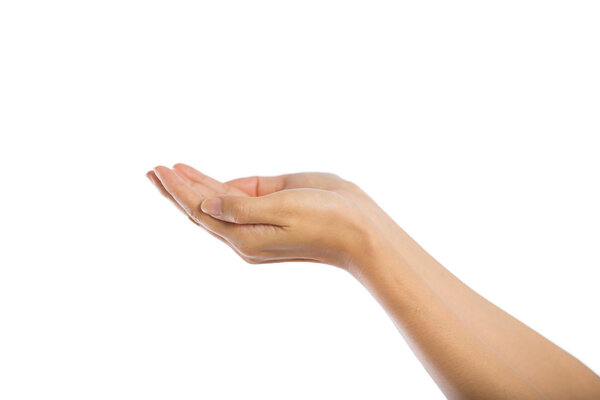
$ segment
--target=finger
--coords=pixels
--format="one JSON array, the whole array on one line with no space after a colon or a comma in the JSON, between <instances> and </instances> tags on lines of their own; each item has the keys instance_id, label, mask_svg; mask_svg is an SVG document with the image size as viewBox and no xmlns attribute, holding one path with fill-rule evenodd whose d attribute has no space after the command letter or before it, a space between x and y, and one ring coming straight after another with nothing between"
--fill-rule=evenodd
<instances>
[{"instance_id":1,"label":"finger","mask_svg":"<svg viewBox=\"0 0 600 400\"><path fill-rule=\"evenodd\" d=\"M289 203L286 198L278 193L274 193L269 195L257 197L235 196L221 196L208 199L202 202L201 207L202 211L218 219L239 224L265 224L281 226L286 226L291 211Z\"/></svg>"},{"instance_id":2,"label":"finger","mask_svg":"<svg viewBox=\"0 0 600 400\"><path fill-rule=\"evenodd\" d=\"M308 188L331 190L339 188L343 180L336 175L330 173L312 172L304 172L300 173L287 174L276 176L254 176L234 179L226 182L225 184L239 189L251 196L263 196L275 192L287 189Z\"/></svg>"},{"instance_id":3,"label":"finger","mask_svg":"<svg viewBox=\"0 0 600 400\"><path fill-rule=\"evenodd\" d=\"M176 172L186 179L188 179L193 186L203 186L208 190L212 191L212 196L225 194L240 195L244 195L245 193L239 189L228 185L212 178L200 172L192 167L182 163L178 163L173 166L173 168Z\"/></svg>"},{"instance_id":4,"label":"finger","mask_svg":"<svg viewBox=\"0 0 600 400\"><path fill-rule=\"evenodd\" d=\"M154 169L155 174L159 179L165 189L189 216L207 229L222 236L228 237L233 234L232 225L214 218L202 212L200 206L204 198L196 192L177 174L169 168L163 166L159 166Z\"/></svg>"},{"instance_id":5,"label":"finger","mask_svg":"<svg viewBox=\"0 0 600 400\"><path fill-rule=\"evenodd\" d=\"M194 218L190 217L182 207L177 202L163 186L161 182L153 171L149 171L146 175L154 185L158 188L162 195L166 197L184 214L193 222L197 225L204 227L197 222ZM234 245L226 238L221 236L218 234L207 229L204 230L208 233L223 242L231 248L241 257L245 259L246 257L236 249Z\"/></svg>"},{"instance_id":6,"label":"finger","mask_svg":"<svg viewBox=\"0 0 600 400\"><path fill-rule=\"evenodd\" d=\"M285 189L286 187L286 179L287 175L282 175L278 176L267 177L257 176L247 177L234 179L226 182L228 186L236 188L251 196L261 196Z\"/></svg>"},{"instance_id":7,"label":"finger","mask_svg":"<svg viewBox=\"0 0 600 400\"><path fill-rule=\"evenodd\" d=\"M171 201L176 207L178 209L184 214L187 216L188 215L184 209L177 202L163 186L161 182L153 171L148 171L146 174L147 178L152 182L162 195Z\"/></svg>"},{"instance_id":8,"label":"finger","mask_svg":"<svg viewBox=\"0 0 600 400\"><path fill-rule=\"evenodd\" d=\"M189 187L201 197L205 198L208 197L214 197L222 194L203 184L198 183L193 181L188 177L180 172L174 169L171 170L187 183Z\"/></svg>"}]
</instances>

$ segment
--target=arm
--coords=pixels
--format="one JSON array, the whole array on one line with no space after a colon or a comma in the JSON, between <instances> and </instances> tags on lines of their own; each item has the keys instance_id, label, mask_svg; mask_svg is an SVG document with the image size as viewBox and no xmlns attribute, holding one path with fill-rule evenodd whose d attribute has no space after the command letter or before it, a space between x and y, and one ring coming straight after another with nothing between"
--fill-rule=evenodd
<instances>
[{"instance_id":1,"label":"arm","mask_svg":"<svg viewBox=\"0 0 600 400\"><path fill-rule=\"evenodd\" d=\"M358 187L331 174L297 174L274 177L237 179L226 184L216 181L187 166L179 164L173 170L160 166L148 174L149 178L195 222L229 245L245 260L252 263L302 260L329 263L345 269L358 279L382 304L414 351L436 382L449 397L521 398L583 398L597 396L600 391L598 377L573 357L479 296L446 270L414 242ZM204 202L204 213L198 208L205 198L220 198Z\"/></svg>"},{"instance_id":2,"label":"arm","mask_svg":"<svg viewBox=\"0 0 600 400\"><path fill-rule=\"evenodd\" d=\"M577 359L517 319L513 317L481 296L461 281L433 258L399 227L394 224L393 229L394 233L393 237L394 245L401 253L411 267L463 322L482 341L512 368L547 397L553 399L585 399L600 398L600 380L598 376Z\"/></svg>"},{"instance_id":3,"label":"arm","mask_svg":"<svg viewBox=\"0 0 600 400\"><path fill-rule=\"evenodd\" d=\"M374 296L386 310L413 351L440 388L448 398L525 399L543 399L543 395L527 382L525 378L508 365L462 321L458 315L444 302L414 270L404 257L392 246L386 243L380 244L377 233L367 257L361 257L358 266L352 268L351 272Z\"/></svg>"}]
</instances>

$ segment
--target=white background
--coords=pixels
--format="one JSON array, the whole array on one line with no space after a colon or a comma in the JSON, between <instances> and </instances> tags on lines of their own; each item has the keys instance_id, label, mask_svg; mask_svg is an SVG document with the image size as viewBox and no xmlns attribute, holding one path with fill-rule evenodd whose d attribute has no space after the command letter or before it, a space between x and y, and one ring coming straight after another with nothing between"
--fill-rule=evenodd
<instances>
[{"instance_id":1,"label":"white background","mask_svg":"<svg viewBox=\"0 0 600 400\"><path fill-rule=\"evenodd\" d=\"M600 12L597 1L410 2L382 1L5 1L0 2L0 154L2 190L0 214L0 399L354 399L443 398L381 308L351 276L333 267L302 263L254 266L244 263L230 249L189 222L152 187L143 174L156 165L186 162L219 179L302 171L331 171L358 183L427 250L474 289L573 354L597 372L600 368L598 305L600 223L599 154L600 114Z\"/></svg>"}]
</instances>

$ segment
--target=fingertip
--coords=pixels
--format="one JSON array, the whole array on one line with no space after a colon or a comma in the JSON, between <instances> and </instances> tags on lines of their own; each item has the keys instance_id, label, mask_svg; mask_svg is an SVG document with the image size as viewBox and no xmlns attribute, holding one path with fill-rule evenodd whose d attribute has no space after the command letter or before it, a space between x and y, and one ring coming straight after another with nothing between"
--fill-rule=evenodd
<instances>
[{"instance_id":1,"label":"fingertip","mask_svg":"<svg viewBox=\"0 0 600 400\"><path fill-rule=\"evenodd\" d=\"M156 176L156 175L153 170L149 170L145 175L153 184L156 184L158 179Z\"/></svg>"},{"instance_id":2,"label":"fingertip","mask_svg":"<svg viewBox=\"0 0 600 400\"><path fill-rule=\"evenodd\" d=\"M180 172L185 175L189 177L191 179L204 177L205 175L199 171L192 167L186 164L182 163L177 163L173 165L173 169Z\"/></svg>"},{"instance_id":3,"label":"fingertip","mask_svg":"<svg viewBox=\"0 0 600 400\"><path fill-rule=\"evenodd\" d=\"M159 166L154 167L153 171L160 173L162 171L169 170L169 168L165 166L161 165L157 165Z\"/></svg>"},{"instance_id":4,"label":"fingertip","mask_svg":"<svg viewBox=\"0 0 600 400\"><path fill-rule=\"evenodd\" d=\"M164 179L170 175L168 174L173 174L174 176L174 172L169 168L165 166L160 165L155 167L153 171L158 178L161 182L164 182Z\"/></svg>"}]
</instances>

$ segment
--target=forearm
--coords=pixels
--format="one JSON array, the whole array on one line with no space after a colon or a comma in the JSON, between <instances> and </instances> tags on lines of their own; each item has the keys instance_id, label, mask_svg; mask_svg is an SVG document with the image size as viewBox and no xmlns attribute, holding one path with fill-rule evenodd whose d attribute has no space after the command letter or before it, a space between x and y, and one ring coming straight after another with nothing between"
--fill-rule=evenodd
<instances>
[{"instance_id":1,"label":"forearm","mask_svg":"<svg viewBox=\"0 0 600 400\"><path fill-rule=\"evenodd\" d=\"M512 367L538 389L551 398L561 399L574 397L583 398L600 398L600 379L588 368L569 354L530 328L479 295L446 269L432 257L407 234L386 214L373 201L371 208L372 216L376 224L410 266L462 321L484 342Z\"/></svg>"},{"instance_id":2,"label":"forearm","mask_svg":"<svg viewBox=\"0 0 600 400\"><path fill-rule=\"evenodd\" d=\"M504 398L535 399L545 398L519 374L508 365L467 326L459 318L413 269L400 253L383 241L370 241L369 250L363 253L358 264L350 268L350 272L367 288L386 310L416 355L443 392L450 398L477 398L500 399Z\"/></svg>"},{"instance_id":3,"label":"forearm","mask_svg":"<svg viewBox=\"0 0 600 400\"><path fill-rule=\"evenodd\" d=\"M440 264L398 227L394 240L394 244L410 266L477 336L488 345L513 368L547 396L551 398L563 399L575 397L580 398L600 398L600 380L596 374L571 355L545 338L541 335L484 298L470 288Z\"/></svg>"}]
</instances>

